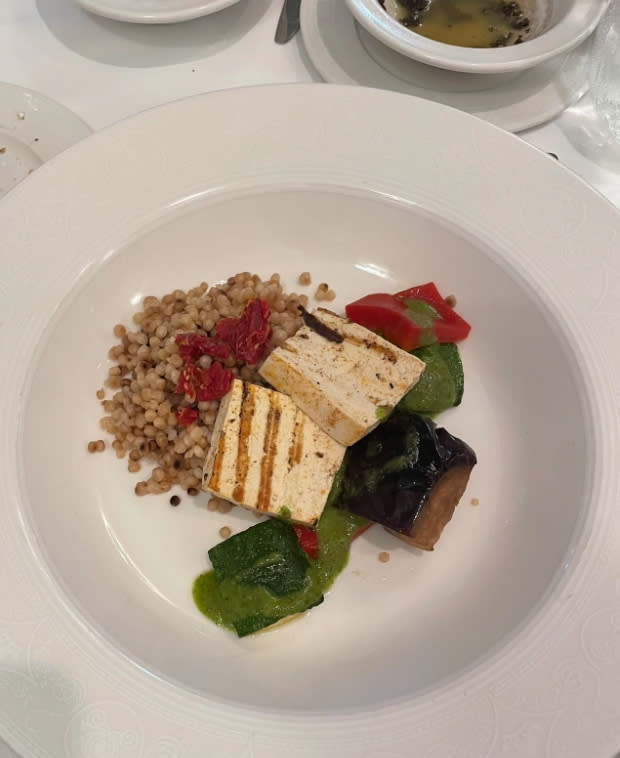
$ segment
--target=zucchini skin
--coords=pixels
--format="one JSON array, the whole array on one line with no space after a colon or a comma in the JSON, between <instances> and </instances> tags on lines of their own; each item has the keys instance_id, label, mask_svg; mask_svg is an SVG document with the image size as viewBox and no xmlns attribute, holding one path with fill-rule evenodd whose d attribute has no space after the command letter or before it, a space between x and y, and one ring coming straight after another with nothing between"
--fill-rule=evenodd
<instances>
[{"instance_id":1,"label":"zucchini skin","mask_svg":"<svg viewBox=\"0 0 620 758\"><path fill-rule=\"evenodd\" d=\"M401 400L397 407L409 413L418 413L424 415L434 415L461 403L464 389L464 372L457 345L453 343L433 343L433 344L413 350L413 354L425 363L425 369L417 382Z\"/></svg>"},{"instance_id":2,"label":"zucchini skin","mask_svg":"<svg viewBox=\"0 0 620 758\"><path fill-rule=\"evenodd\" d=\"M231 537L212 548L208 553L218 582L227 579L232 580L240 584L261 585L277 596L284 596L300 590L304 587L309 562L292 527L288 524L275 519L269 519Z\"/></svg>"}]
</instances>

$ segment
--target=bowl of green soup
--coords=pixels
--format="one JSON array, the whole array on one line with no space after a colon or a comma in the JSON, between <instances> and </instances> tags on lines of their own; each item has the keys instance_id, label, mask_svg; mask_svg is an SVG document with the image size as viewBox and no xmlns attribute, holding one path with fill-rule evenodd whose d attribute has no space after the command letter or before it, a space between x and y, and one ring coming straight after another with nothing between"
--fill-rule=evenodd
<instances>
[{"instance_id":1,"label":"bowl of green soup","mask_svg":"<svg viewBox=\"0 0 620 758\"><path fill-rule=\"evenodd\" d=\"M596 27L609 4L608 0L346 0L348 7L360 25L385 45L408 57L442 69L479 74L517 72L534 66L573 49L588 37Z\"/></svg>"}]
</instances>

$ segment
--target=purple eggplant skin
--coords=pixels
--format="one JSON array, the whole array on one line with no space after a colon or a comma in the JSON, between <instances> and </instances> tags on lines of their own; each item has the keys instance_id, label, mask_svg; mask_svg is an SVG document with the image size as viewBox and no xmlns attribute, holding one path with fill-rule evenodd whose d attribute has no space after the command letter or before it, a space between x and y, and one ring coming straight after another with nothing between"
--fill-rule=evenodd
<instances>
[{"instance_id":1,"label":"purple eggplant skin","mask_svg":"<svg viewBox=\"0 0 620 758\"><path fill-rule=\"evenodd\" d=\"M347 451L341 472L338 496L334 499L338 506L382 525L396 536L421 549L432 550L453 513L466 488L471 471L477 462L476 454L466 443L439 427L430 418L396 409L388 419Z\"/></svg>"}]
</instances>

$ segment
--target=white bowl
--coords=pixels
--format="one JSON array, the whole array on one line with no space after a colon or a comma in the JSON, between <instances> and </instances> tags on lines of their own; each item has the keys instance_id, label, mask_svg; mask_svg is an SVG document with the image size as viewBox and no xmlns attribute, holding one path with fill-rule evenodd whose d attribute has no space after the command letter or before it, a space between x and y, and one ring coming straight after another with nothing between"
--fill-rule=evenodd
<instances>
[{"instance_id":1,"label":"white bowl","mask_svg":"<svg viewBox=\"0 0 620 758\"><path fill-rule=\"evenodd\" d=\"M95 260L86 281L75 281L42 336L26 386L22 425L24 466L38 474L25 480L24 518L29 521L58 584L66 589L80 615L134 661L154 673L213 699L278 709L360 708L414 695L453 678L511 635L536 607L566 561L588 494L588 415L582 403L585 381L569 347L572 340L533 289L498 263L497 251L465 224L390 195L302 182L230 189L222 195L199 192L196 199L157 212L155 220L109 246ZM328 281L338 294L331 307L342 313L345 303L370 292L398 290L418 282L434 280L445 293L454 292L473 332L461 349L467 378L463 405L440 416L441 423L470 443L480 457L468 492L432 556L407 548L377 527L354 545L349 567L338 580L324 605L299 622L266 635L240 641L201 616L192 603L191 582L208 564L205 551L218 542L218 528L228 524L236 533L256 522L240 508L224 516L206 512L207 494L171 509L167 496L138 498L132 493L136 479L114 455L88 456L85 441L98 437L100 409L94 395L106 375L112 325L127 323L143 296L225 279L238 271L279 272L288 291L295 291L297 274L310 269L315 282ZM381 549L392 553L389 566L377 562ZM68 374L77 379L71 392L64 391ZM54 429L54 446L41 429ZM472 496L480 500L480 508L469 506Z\"/></svg>"},{"instance_id":2,"label":"white bowl","mask_svg":"<svg viewBox=\"0 0 620 758\"><path fill-rule=\"evenodd\" d=\"M427 101L360 87L289 85L222 92L166 105L99 132L38 169L0 202L4 270L0 285L0 345L6 357L0 401L0 731L27 755L201 756L296 758L407 756L490 756L516 743L509 756L612 756L614 750L595 741L615 729L620 662L617 641L620 470L618 445L620 306L619 213L552 158L482 121ZM359 294L435 279L473 326L462 352L466 375L464 403L439 418L479 453L469 489L434 553L421 555L376 527L354 544L349 564L325 600L308 617L253 639L240 640L203 618L192 603L191 586L224 524L238 531L255 520L237 509L226 515L208 513L204 494L171 509L166 497L136 498L126 464L110 453L88 455L85 442L99 435L96 390L106 374L112 324L128 319L143 295L222 278L246 267L267 275L279 269L290 289L305 269L337 290L336 310ZM386 124L398 124L410 141L396 141ZM388 564L376 560L383 549L392 553Z\"/></svg>"},{"instance_id":3,"label":"white bowl","mask_svg":"<svg viewBox=\"0 0 620 758\"><path fill-rule=\"evenodd\" d=\"M383 9L377 0L346 0L347 5L358 22L370 33L387 46L408 57L439 68L457 71L483 74L513 72L527 69L573 49L593 32L609 4L609 0L538 0L539 11L533 37L520 44L502 48L484 49L463 47L439 42L425 37L410 30L394 19Z\"/></svg>"}]
</instances>

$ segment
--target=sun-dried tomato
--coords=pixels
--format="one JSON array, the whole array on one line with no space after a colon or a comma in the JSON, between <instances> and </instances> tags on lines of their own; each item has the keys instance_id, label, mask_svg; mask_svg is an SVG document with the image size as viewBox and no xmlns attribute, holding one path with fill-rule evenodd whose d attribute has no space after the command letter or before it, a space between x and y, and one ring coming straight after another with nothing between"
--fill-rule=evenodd
<instances>
[{"instance_id":1,"label":"sun-dried tomato","mask_svg":"<svg viewBox=\"0 0 620 758\"><path fill-rule=\"evenodd\" d=\"M196 398L196 387L199 381L200 376L200 372L198 368L192 364L187 364L181 369L175 391L180 394L184 394L187 400L191 403L195 402Z\"/></svg>"},{"instance_id":2,"label":"sun-dried tomato","mask_svg":"<svg viewBox=\"0 0 620 758\"><path fill-rule=\"evenodd\" d=\"M223 368L220 363L214 361L209 368L200 371L197 389L197 397L199 402L216 400L227 394L231 387L234 376L232 371Z\"/></svg>"},{"instance_id":3,"label":"sun-dried tomato","mask_svg":"<svg viewBox=\"0 0 620 758\"><path fill-rule=\"evenodd\" d=\"M263 358L268 346L271 335L271 328L269 324L270 308L264 300L256 298L249 301L238 319L229 318L220 320L216 326L216 337L229 345L238 361L253 365L257 363Z\"/></svg>"},{"instance_id":4,"label":"sun-dried tomato","mask_svg":"<svg viewBox=\"0 0 620 758\"><path fill-rule=\"evenodd\" d=\"M234 349L236 339L237 327L239 319L235 318L223 318L216 323L215 330L216 337L232 347Z\"/></svg>"},{"instance_id":5,"label":"sun-dried tomato","mask_svg":"<svg viewBox=\"0 0 620 758\"><path fill-rule=\"evenodd\" d=\"M177 421L180 426L187 427L196 421L198 414L197 410L189 406L185 406L179 409L178 409L176 413Z\"/></svg>"},{"instance_id":6,"label":"sun-dried tomato","mask_svg":"<svg viewBox=\"0 0 620 758\"><path fill-rule=\"evenodd\" d=\"M271 336L271 328L269 324L270 309L265 301L258 299L254 299L249 302L241 316L236 353L238 358L245 361L249 364L255 364L264 356Z\"/></svg>"},{"instance_id":7,"label":"sun-dried tomato","mask_svg":"<svg viewBox=\"0 0 620 758\"><path fill-rule=\"evenodd\" d=\"M224 359L228 358L231 354L231 348L226 342L212 338L204 334L192 332L188 333L180 333L175 336L175 341L178 346L180 357L186 362L194 361L204 355Z\"/></svg>"}]
</instances>

